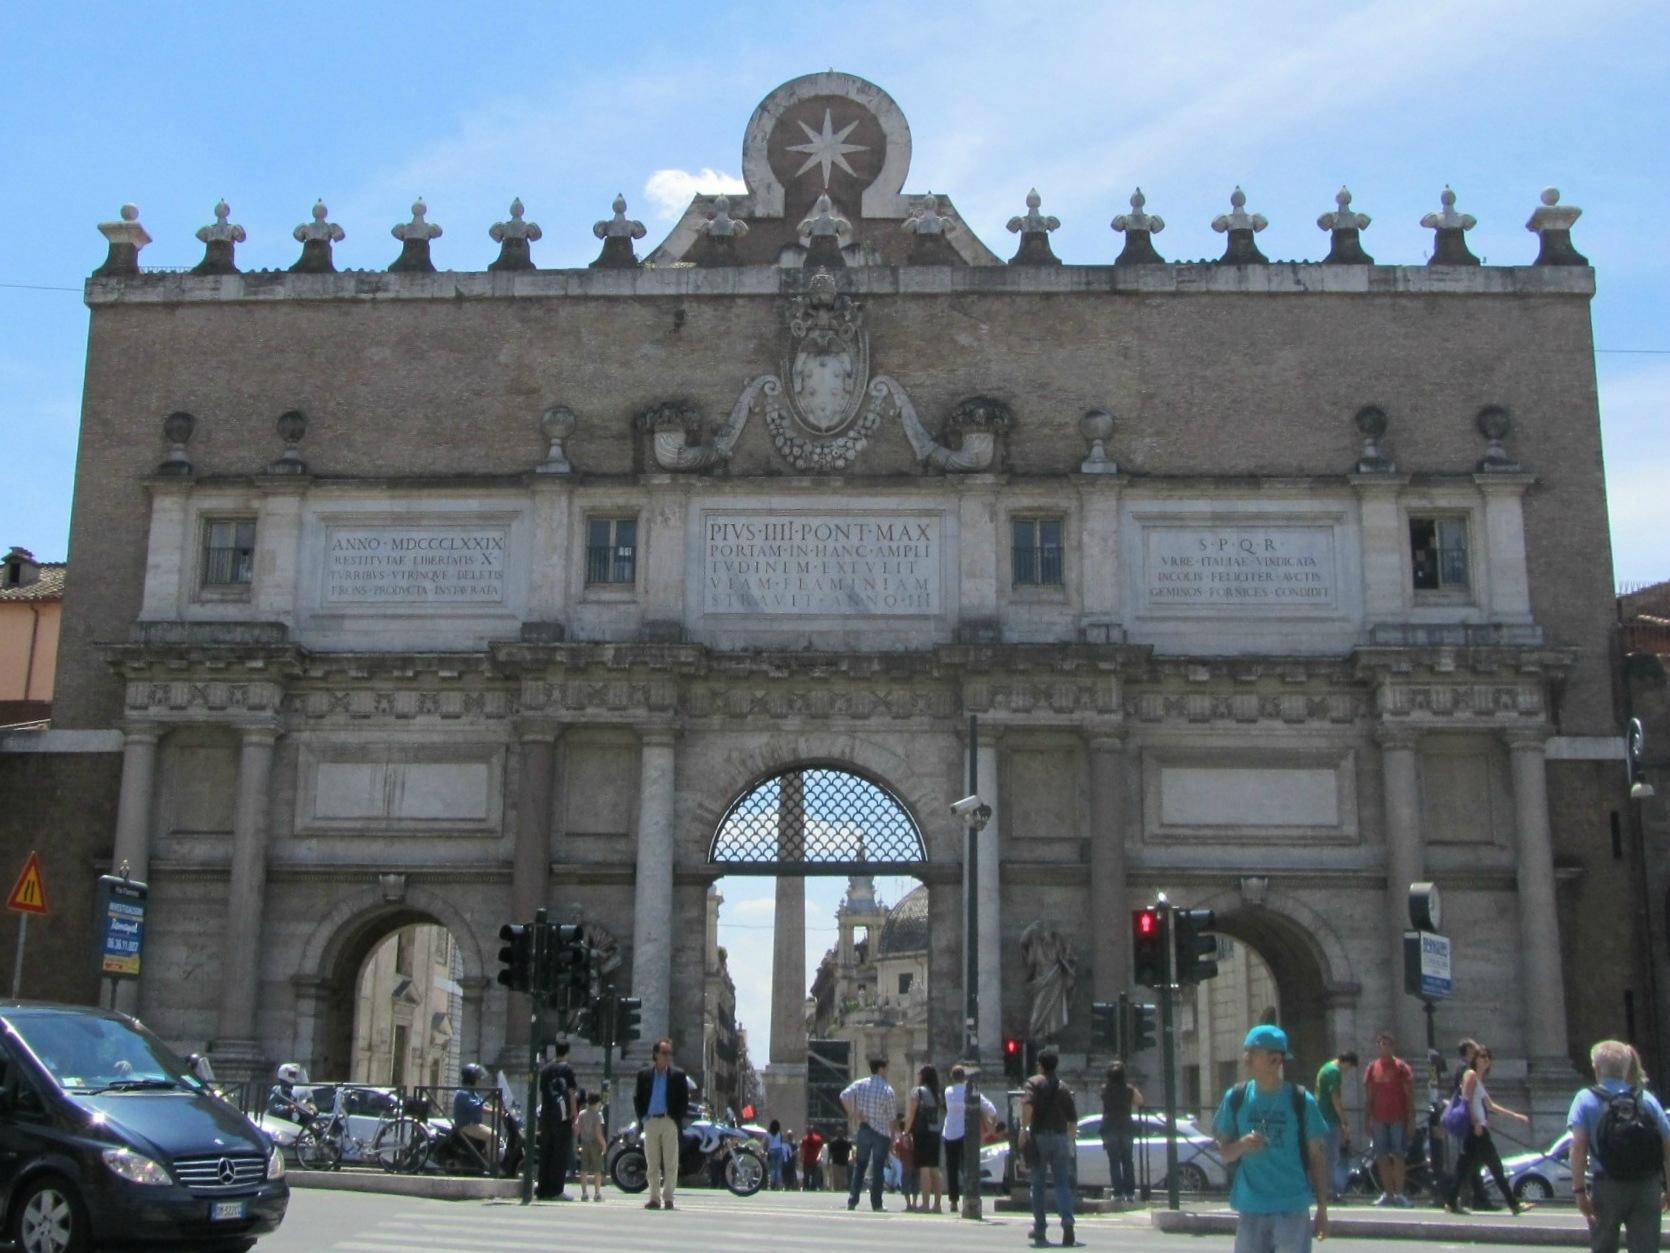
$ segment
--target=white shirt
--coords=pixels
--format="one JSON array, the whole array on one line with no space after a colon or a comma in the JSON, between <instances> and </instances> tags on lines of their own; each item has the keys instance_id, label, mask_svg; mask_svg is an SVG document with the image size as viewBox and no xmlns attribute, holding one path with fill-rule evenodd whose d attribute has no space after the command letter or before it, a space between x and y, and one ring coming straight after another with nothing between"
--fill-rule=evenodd
<instances>
[{"instance_id":1,"label":"white shirt","mask_svg":"<svg viewBox=\"0 0 1670 1253\"><path fill-rule=\"evenodd\" d=\"M966 1083L955 1083L946 1089L945 1098L946 1111L942 1138L949 1140L961 1140L965 1134L965 1105ZM985 1119L996 1122L997 1110L990 1100L980 1093L980 1102Z\"/></svg>"}]
</instances>

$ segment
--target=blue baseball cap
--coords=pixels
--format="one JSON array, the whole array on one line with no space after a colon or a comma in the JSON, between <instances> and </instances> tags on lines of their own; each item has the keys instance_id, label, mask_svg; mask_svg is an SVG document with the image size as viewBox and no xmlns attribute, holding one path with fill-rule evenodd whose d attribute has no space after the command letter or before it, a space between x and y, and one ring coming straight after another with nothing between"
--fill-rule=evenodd
<instances>
[{"instance_id":1,"label":"blue baseball cap","mask_svg":"<svg viewBox=\"0 0 1670 1253\"><path fill-rule=\"evenodd\" d=\"M1259 1049L1278 1053L1284 1055L1288 1054L1288 1037L1281 1028L1271 1024L1261 1024L1252 1028L1245 1037L1243 1043L1243 1049Z\"/></svg>"}]
</instances>

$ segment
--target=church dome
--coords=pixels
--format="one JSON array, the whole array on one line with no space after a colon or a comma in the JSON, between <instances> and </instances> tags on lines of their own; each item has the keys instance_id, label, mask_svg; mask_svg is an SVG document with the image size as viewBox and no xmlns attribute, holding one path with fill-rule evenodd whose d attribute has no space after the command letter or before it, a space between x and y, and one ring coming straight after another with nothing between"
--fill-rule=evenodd
<instances>
[{"instance_id":1,"label":"church dome","mask_svg":"<svg viewBox=\"0 0 1670 1253\"><path fill-rule=\"evenodd\" d=\"M906 894L889 912L878 939L876 953L878 959L901 956L924 951L928 948L929 927L927 890L924 884Z\"/></svg>"}]
</instances>

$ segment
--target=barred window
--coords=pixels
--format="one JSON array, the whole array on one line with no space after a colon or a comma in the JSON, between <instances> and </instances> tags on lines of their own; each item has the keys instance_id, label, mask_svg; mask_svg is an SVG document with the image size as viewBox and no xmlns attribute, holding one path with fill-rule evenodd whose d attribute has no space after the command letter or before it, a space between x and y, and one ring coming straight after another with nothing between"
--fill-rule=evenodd
<instances>
[{"instance_id":1,"label":"barred window","mask_svg":"<svg viewBox=\"0 0 1670 1253\"><path fill-rule=\"evenodd\" d=\"M632 585L635 581L637 523L635 518L599 518L590 519L588 525L587 560L587 584L601 584Z\"/></svg>"},{"instance_id":2,"label":"barred window","mask_svg":"<svg viewBox=\"0 0 1670 1253\"><path fill-rule=\"evenodd\" d=\"M1012 561L1013 585L1018 586L1060 586L1064 583L1062 545L1063 523L1060 518L1017 518L1012 521L1013 548Z\"/></svg>"},{"instance_id":3,"label":"barred window","mask_svg":"<svg viewBox=\"0 0 1670 1253\"><path fill-rule=\"evenodd\" d=\"M247 586L252 583L256 523L254 518L223 518L208 521L204 534L203 585L207 587L224 587Z\"/></svg>"},{"instance_id":4,"label":"barred window","mask_svg":"<svg viewBox=\"0 0 1670 1253\"><path fill-rule=\"evenodd\" d=\"M1466 590L1469 586L1466 520L1459 517L1411 517L1410 522L1410 535L1413 589L1421 591Z\"/></svg>"}]
</instances>

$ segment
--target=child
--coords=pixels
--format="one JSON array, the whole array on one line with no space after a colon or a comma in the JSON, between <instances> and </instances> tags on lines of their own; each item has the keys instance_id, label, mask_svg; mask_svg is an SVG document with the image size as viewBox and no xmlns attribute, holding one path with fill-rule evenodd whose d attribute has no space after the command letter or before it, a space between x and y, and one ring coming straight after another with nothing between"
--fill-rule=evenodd
<instances>
[{"instance_id":1,"label":"child","mask_svg":"<svg viewBox=\"0 0 1670 1253\"><path fill-rule=\"evenodd\" d=\"M894 1138L892 1144L893 1151L899 1162L901 1173L901 1191L905 1198L907 1211L916 1211L919 1186L912 1141L905 1129L902 1118L896 1122Z\"/></svg>"},{"instance_id":2,"label":"child","mask_svg":"<svg viewBox=\"0 0 1670 1253\"><path fill-rule=\"evenodd\" d=\"M577 1116L575 1133L580 1156L580 1170L581 1200L586 1201L588 1182L592 1191L591 1200L598 1202L602 1201L601 1188L604 1159L607 1147L603 1124L600 1094L594 1092L587 1095L584 1109Z\"/></svg>"}]
</instances>

